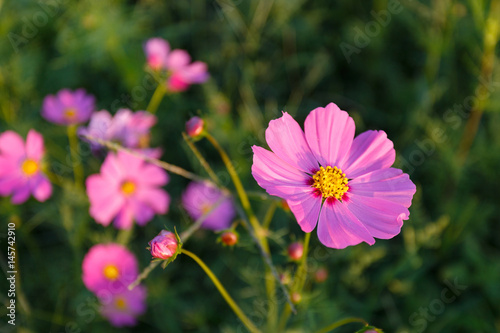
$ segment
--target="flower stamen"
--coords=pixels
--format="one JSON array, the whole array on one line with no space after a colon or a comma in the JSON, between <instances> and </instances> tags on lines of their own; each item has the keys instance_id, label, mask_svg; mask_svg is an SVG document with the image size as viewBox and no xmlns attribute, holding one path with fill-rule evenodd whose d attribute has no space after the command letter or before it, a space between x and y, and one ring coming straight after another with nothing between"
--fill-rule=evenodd
<instances>
[{"instance_id":1,"label":"flower stamen","mask_svg":"<svg viewBox=\"0 0 500 333\"><path fill-rule=\"evenodd\" d=\"M23 173L28 177L33 175L38 172L39 168L38 163L31 159L27 159L22 163L21 168Z\"/></svg>"},{"instance_id":2,"label":"flower stamen","mask_svg":"<svg viewBox=\"0 0 500 333\"><path fill-rule=\"evenodd\" d=\"M334 167L328 166L325 169L322 165L319 170L313 175L313 181L312 187L317 188L321 192L323 199L326 199L332 197L336 198L337 200L341 200L343 196L349 189L348 184L348 180L345 174L341 172L343 171L335 166Z\"/></svg>"},{"instance_id":3,"label":"flower stamen","mask_svg":"<svg viewBox=\"0 0 500 333\"><path fill-rule=\"evenodd\" d=\"M115 265L109 264L104 267L103 272L104 276L109 280L113 281L119 278L120 273L118 269Z\"/></svg>"},{"instance_id":4,"label":"flower stamen","mask_svg":"<svg viewBox=\"0 0 500 333\"><path fill-rule=\"evenodd\" d=\"M121 191L127 196L129 196L133 194L136 190L136 186L133 182L129 181L125 181L122 185L121 187Z\"/></svg>"}]
</instances>

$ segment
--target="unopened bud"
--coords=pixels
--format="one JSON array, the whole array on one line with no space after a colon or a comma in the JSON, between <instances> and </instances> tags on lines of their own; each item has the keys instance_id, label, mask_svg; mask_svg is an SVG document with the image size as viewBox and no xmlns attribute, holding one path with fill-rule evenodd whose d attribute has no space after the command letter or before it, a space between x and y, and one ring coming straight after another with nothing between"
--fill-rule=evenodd
<instances>
[{"instance_id":1,"label":"unopened bud","mask_svg":"<svg viewBox=\"0 0 500 333\"><path fill-rule=\"evenodd\" d=\"M200 135L203 131L204 127L204 120L199 117L195 116L190 119L190 120L186 122L186 130L187 134L191 137L196 137Z\"/></svg>"},{"instance_id":2,"label":"unopened bud","mask_svg":"<svg viewBox=\"0 0 500 333\"><path fill-rule=\"evenodd\" d=\"M163 259L168 259L173 256L176 252L178 246L177 239L174 233L164 230L162 230L157 236L152 239L149 243L151 255L156 258Z\"/></svg>"},{"instance_id":3,"label":"unopened bud","mask_svg":"<svg viewBox=\"0 0 500 333\"><path fill-rule=\"evenodd\" d=\"M290 244L288 248L288 254L290 259L294 261L298 261L302 258L304 249L302 244L298 242L296 242L291 244Z\"/></svg>"},{"instance_id":4,"label":"unopened bud","mask_svg":"<svg viewBox=\"0 0 500 333\"><path fill-rule=\"evenodd\" d=\"M299 302L303 299L302 298L301 294L297 292L294 292L290 295L292 303L296 304L301 303Z\"/></svg>"},{"instance_id":5,"label":"unopened bud","mask_svg":"<svg viewBox=\"0 0 500 333\"><path fill-rule=\"evenodd\" d=\"M321 283L325 281L328 277L328 272L326 268L322 267L319 267L314 274L314 278L317 283Z\"/></svg>"},{"instance_id":6,"label":"unopened bud","mask_svg":"<svg viewBox=\"0 0 500 333\"><path fill-rule=\"evenodd\" d=\"M239 238L237 233L233 231L224 231L220 237L220 241L223 244L227 246L233 246L238 242L238 238Z\"/></svg>"}]
</instances>

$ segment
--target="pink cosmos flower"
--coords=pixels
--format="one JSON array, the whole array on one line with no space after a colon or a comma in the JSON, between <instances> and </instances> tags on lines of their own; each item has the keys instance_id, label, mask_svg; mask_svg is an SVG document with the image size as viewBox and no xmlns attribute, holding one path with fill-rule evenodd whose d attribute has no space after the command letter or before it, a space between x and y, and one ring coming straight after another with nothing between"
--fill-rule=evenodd
<instances>
[{"instance_id":1,"label":"pink cosmos flower","mask_svg":"<svg viewBox=\"0 0 500 333\"><path fill-rule=\"evenodd\" d=\"M125 152L118 152L118 154L109 153L101 168L101 173L88 177L86 182L87 192L90 202L90 215L100 224L107 226L114 220L114 226L119 229L128 229L132 227L134 219L141 227L151 220L155 214L166 214L170 200L169 195L160 188L169 182L168 174L161 168L145 162L141 159Z\"/></svg>"},{"instance_id":2,"label":"pink cosmos flower","mask_svg":"<svg viewBox=\"0 0 500 333\"><path fill-rule=\"evenodd\" d=\"M141 111L133 112L128 109L119 109L114 117L106 110L99 111L92 114L88 127L81 127L78 131L78 135L86 135L101 139L118 143L124 147L139 151L147 156L154 158L160 158L162 151L158 148L149 148L150 136L150 130L156 124L157 120L156 116L146 111ZM102 147L99 144L91 143L92 151L99 152Z\"/></svg>"},{"instance_id":3,"label":"pink cosmos flower","mask_svg":"<svg viewBox=\"0 0 500 333\"><path fill-rule=\"evenodd\" d=\"M144 45L144 51L146 55L146 59L149 66L154 70L158 70L166 68L167 57L169 53L170 49L169 43L165 40L161 38L150 38Z\"/></svg>"},{"instance_id":4,"label":"pink cosmos flower","mask_svg":"<svg viewBox=\"0 0 500 333\"><path fill-rule=\"evenodd\" d=\"M146 302L145 302L147 294L145 287L140 285L131 290L126 289L122 292L117 294L111 294L104 297L100 297L102 305L100 309L101 315L108 319L111 324L116 327L133 326L137 324L137 317L146 312Z\"/></svg>"},{"instance_id":5,"label":"pink cosmos flower","mask_svg":"<svg viewBox=\"0 0 500 333\"><path fill-rule=\"evenodd\" d=\"M384 131L367 131L354 138L355 127L353 119L331 102L324 108L320 107L311 111L305 121L305 132L288 113L284 112L281 118L271 121L266 131L266 140L272 152L257 146L252 146L254 154L252 173L258 184L270 194L285 199L303 231L309 233L318 225L318 238L326 246L340 249L363 242L373 245L376 238L390 239L399 233L403 223L409 216L408 208L416 189L409 177L400 170L391 167L395 159L395 151L391 142Z\"/></svg>"},{"instance_id":6,"label":"pink cosmos flower","mask_svg":"<svg viewBox=\"0 0 500 333\"><path fill-rule=\"evenodd\" d=\"M50 95L46 96L43 102L42 112L42 116L49 121L61 125L70 125L83 123L89 120L92 113L95 109L95 99L92 95L86 94L85 89L78 89L73 92L68 89L63 89L58 92L57 95Z\"/></svg>"},{"instance_id":7,"label":"pink cosmos flower","mask_svg":"<svg viewBox=\"0 0 500 333\"><path fill-rule=\"evenodd\" d=\"M178 244L175 234L166 230L162 230L157 236L152 239L149 243L151 255L155 258L164 259L168 259L174 255L177 250Z\"/></svg>"},{"instance_id":8,"label":"pink cosmos flower","mask_svg":"<svg viewBox=\"0 0 500 333\"><path fill-rule=\"evenodd\" d=\"M205 63L198 61L191 63L191 58L187 52L183 50L176 49L170 53L167 59L166 66L171 74L167 82L167 90L174 92L186 91L191 84L199 84L208 80L209 76L207 69L207 65Z\"/></svg>"},{"instance_id":9,"label":"pink cosmos flower","mask_svg":"<svg viewBox=\"0 0 500 333\"><path fill-rule=\"evenodd\" d=\"M209 229L217 231L229 228L232 221L235 215L235 209L231 197L222 198L224 195L218 188L206 182L190 182L182 196L182 204L192 219L196 220L211 209L216 204L220 202L217 208L214 208L211 213L207 216L202 225L203 228Z\"/></svg>"},{"instance_id":10,"label":"pink cosmos flower","mask_svg":"<svg viewBox=\"0 0 500 333\"><path fill-rule=\"evenodd\" d=\"M14 204L20 204L25 202L32 194L38 201L43 202L47 200L52 194L52 186L47 178L41 170L44 153L44 143L43 138L39 133L32 129L29 132L25 143L21 136L11 130L0 134L0 196L7 196L12 195L11 202Z\"/></svg>"},{"instance_id":11,"label":"pink cosmos flower","mask_svg":"<svg viewBox=\"0 0 500 333\"><path fill-rule=\"evenodd\" d=\"M107 244L99 244L92 247L85 256L82 265L82 278L85 285L92 292L97 293L104 290L110 293L120 293L127 289L128 285L134 281L138 275L138 264L134 255L122 245L113 243Z\"/></svg>"}]
</instances>

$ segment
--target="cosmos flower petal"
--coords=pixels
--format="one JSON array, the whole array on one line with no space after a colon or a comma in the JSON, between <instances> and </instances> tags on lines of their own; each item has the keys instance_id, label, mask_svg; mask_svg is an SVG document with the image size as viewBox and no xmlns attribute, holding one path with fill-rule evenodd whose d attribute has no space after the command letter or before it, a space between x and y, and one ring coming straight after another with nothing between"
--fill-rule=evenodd
<instances>
[{"instance_id":1,"label":"cosmos flower petal","mask_svg":"<svg viewBox=\"0 0 500 333\"><path fill-rule=\"evenodd\" d=\"M287 112L283 112L283 116L275 120L271 120L265 133L267 142L272 151L280 158L295 168L304 172L313 173L318 169L318 165L307 143L303 132L300 126Z\"/></svg>"},{"instance_id":2,"label":"cosmos flower petal","mask_svg":"<svg viewBox=\"0 0 500 333\"><path fill-rule=\"evenodd\" d=\"M148 222L153 218L155 214L155 210L148 205L144 203L139 200L131 200L129 204L134 216L135 220L136 221L138 225L144 225Z\"/></svg>"},{"instance_id":3,"label":"cosmos flower petal","mask_svg":"<svg viewBox=\"0 0 500 333\"><path fill-rule=\"evenodd\" d=\"M349 178L355 178L361 175L383 168L388 168L395 162L395 152L392 141L388 139L386 133L383 131L367 131L357 136L354 140L348 155L346 157L340 164L343 170Z\"/></svg>"},{"instance_id":4,"label":"cosmos flower petal","mask_svg":"<svg viewBox=\"0 0 500 333\"><path fill-rule=\"evenodd\" d=\"M272 152L257 146L252 147L254 153L252 169L252 174L259 185L265 189L270 195L275 195L284 198L291 196L297 192L297 187L309 186L307 183L307 175L301 172L281 159Z\"/></svg>"},{"instance_id":5,"label":"cosmos flower petal","mask_svg":"<svg viewBox=\"0 0 500 333\"><path fill-rule=\"evenodd\" d=\"M354 214L349 211L345 205L337 201L332 203L326 201L322 208L318 224L318 236L321 243L328 247L339 249L365 242L371 245L375 244L375 240L367 229L358 219Z\"/></svg>"},{"instance_id":6,"label":"cosmos flower petal","mask_svg":"<svg viewBox=\"0 0 500 333\"><path fill-rule=\"evenodd\" d=\"M134 211L131 205L122 205L122 206L115 219L113 225L118 229L128 229L132 228L134 221Z\"/></svg>"},{"instance_id":7,"label":"cosmos flower petal","mask_svg":"<svg viewBox=\"0 0 500 333\"><path fill-rule=\"evenodd\" d=\"M117 195L117 190L110 185L108 181L104 179L101 175L92 175L87 178L86 184L87 192L91 204L90 207L90 214L97 222L106 226L110 224L112 220L120 210L124 203L123 197L121 195Z\"/></svg>"},{"instance_id":8,"label":"cosmos flower petal","mask_svg":"<svg viewBox=\"0 0 500 333\"><path fill-rule=\"evenodd\" d=\"M51 184L45 176L41 175L39 175L39 182L38 180L36 187L32 188L33 195L38 201L43 202L47 200L52 194L52 186Z\"/></svg>"},{"instance_id":9,"label":"cosmos flower petal","mask_svg":"<svg viewBox=\"0 0 500 333\"><path fill-rule=\"evenodd\" d=\"M30 185L27 183L22 184L24 185L16 186L13 190L11 201L14 204L21 204L28 200L29 197L31 193Z\"/></svg>"},{"instance_id":10,"label":"cosmos flower petal","mask_svg":"<svg viewBox=\"0 0 500 333\"><path fill-rule=\"evenodd\" d=\"M293 200L287 200L287 203L290 209L296 218L298 223L301 228L303 232L309 233L316 227L320 213L321 205L322 201L321 197L316 194L311 190L307 190L309 191L305 191L300 195L295 196Z\"/></svg>"},{"instance_id":11,"label":"cosmos flower petal","mask_svg":"<svg viewBox=\"0 0 500 333\"><path fill-rule=\"evenodd\" d=\"M166 171L154 165L148 164L146 164L142 167L141 174L144 177L143 182L145 184L158 186L162 186L168 183L169 181L169 177Z\"/></svg>"},{"instance_id":12,"label":"cosmos flower petal","mask_svg":"<svg viewBox=\"0 0 500 333\"><path fill-rule=\"evenodd\" d=\"M355 133L355 125L353 119L349 116L347 112L343 111L334 103L330 103L325 108L321 107L312 110L305 120L305 137L310 148L318 162L323 166L338 166L338 162L343 159L350 149Z\"/></svg>"},{"instance_id":13,"label":"cosmos flower petal","mask_svg":"<svg viewBox=\"0 0 500 333\"><path fill-rule=\"evenodd\" d=\"M387 168L374 171L352 180L349 183L351 193L357 195L365 197L378 197L396 203L398 203L406 207L410 207L413 196L416 191L416 186L410 179L408 174L403 173L401 170L393 168Z\"/></svg>"},{"instance_id":14,"label":"cosmos flower petal","mask_svg":"<svg viewBox=\"0 0 500 333\"><path fill-rule=\"evenodd\" d=\"M348 200L344 201L347 207L363 224L372 236L381 239L389 239L399 234L404 220L409 219L409 211L405 206L391 202L382 198L375 198L363 197L353 194L350 195Z\"/></svg>"},{"instance_id":15,"label":"cosmos flower petal","mask_svg":"<svg viewBox=\"0 0 500 333\"><path fill-rule=\"evenodd\" d=\"M174 49L169 55L166 62L167 66L168 69L173 70L175 71L183 68L188 65L191 60L191 58L187 51L179 49Z\"/></svg>"},{"instance_id":16,"label":"cosmos flower petal","mask_svg":"<svg viewBox=\"0 0 500 333\"><path fill-rule=\"evenodd\" d=\"M157 188L149 187L147 188L141 189L137 195L137 199L151 208L158 214L167 214L170 202L170 197L167 192Z\"/></svg>"},{"instance_id":17,"label":"cosmos flower petal","mask_svg":"<svg viewBox=\"0 0 500 333\"><path fill-rule=\"evenodd\" d=\"M26 153L27 157L36 161L40 160L44 153L44 144L43 137L37 132L33 130L30 130L27 136L26 143Z\"/></svg>"},{"instance_id":18,"label":"cosmos flower petal","mask_svg":"<svg viewBox=\"0 0 500 333\"><path fill-rule=\"evenodd\" d=\"M0 153L5 156L8 156L9 158L20 157L22 156L25 150L25 145L22 137L18 134L12 131L6 131L0 135Z\"/></svg>"}]
</instances>

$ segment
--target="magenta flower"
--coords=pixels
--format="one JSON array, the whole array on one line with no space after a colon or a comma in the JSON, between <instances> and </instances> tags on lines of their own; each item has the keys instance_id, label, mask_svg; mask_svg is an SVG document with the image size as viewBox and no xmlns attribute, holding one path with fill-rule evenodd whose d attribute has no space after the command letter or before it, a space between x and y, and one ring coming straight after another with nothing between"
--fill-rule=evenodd
<instances>
[{"instance_id":1,"label":"magenta flower","mask_svg":"<svg viewBox=\"0 0 500 333\"><path fill-rule=\"evenodd\" d=\"M191 58L185 50L172 50L167 59L166 66L171 74L167 82L167 90L174 92L186 91L191 84L199 84L208 80L209 76L207 69L207 65L205 63L198 61L191 63L190 64Z\"/></svg>"},{"instance_id":2,"label":"magenta flower","mask_svg":"<svg viewBox=\"0 0 500 333\"><path fill-rule=\"evenodd\" d=\"M152 239L149 243L151 255L155 258L164 259L168 259L176 253L178 245L177 239L175 235L171 232L164 230L162 230L157 236Z\"/></svg>"},{"instance_id":3,"label":"magenta flower","mask_svg":"<svg viewBox=\"0 0 500 333\"><path fill-rule=\"evenodd\" d=\"M146 302L147 292L145 287L140 285L131 290L126 289L120 293L114 294L109 294L104 297L100 297L101 303L100 313L103 317L107 318L112 325L116 327L133 326L137 324L137 317L146 312Z\"/></svg>"},{"instance_id":4,"label":"magenta flower","mask_svg":"<svg viewBox=\"0 0 500 333\"><path fill-rule=\"evenodd\" d=\"M187 187L182 196L182 204L192 219L196 220L209 211L217 203L218 207L213 209L211 213L207 216L202 225L203 228L219 231L218 230L228 229L235 215L235 209L231 198L229 197L224 198L224 194L216 187L206 182L191 182Z\"/></svg>"},{"instance_id":5,"label":"magenta flower","mask_svg":"<svg viewBox=\"0 0 500 333\"><path fill-rule=\"evenodd\" d=\"M11 201L14 205L24 203L32 194L40 203L45 201L52 195L52 186L47 178L42 171L42 161L44 154L44 143L43 138L39 133L32 129L29 132L25 143L21 136L11 130L0 134L0 196L7 196L12 195Z\"/></svg>"},{"instance_id":6,"label":"magenta flower","mask_svg":"<svg viewBox=\"0 0 500 333\"><path fill-rule=\"evenodd\" d=\"M159 158L161 155L161 149L157 148L149 148L150 136L150 130L156 124L157 120L156 116L146 111L141 111L133 112L128 109L119 109L114 117L107 111L103 110L93 113L88 126L79 128L78 135L87 135L96 138L114 142L131 149L135 150L153 158ZM91 146L94 152L98 152L102 148L99 144L91 143Z\"/></svg>"},{"instance_id":7,"label":"magenta flower","mask_svg":"<svg viewBox=\"0 0 500 333\"><path fill-rule=\"evenodd\" d=\"M70 125L83 123L89 120L92 113L95 109L95 99L92 95L86 94L85 90L81 89L78 89L73 92L68 89L63 89L58 92L57 95L50 95L46 96L43 102L42 112L42 116L49 121L61 125Z\"/></svg>"},{"instance_id":8,"label":"magenta flower","mask_svg":"<svg viewBox=\"0 0 500 333\"><path fill-rule=\"evenodd\" d=\"M92 247L85 256L82 265L82 279L86 287L92 292L97 293L104 290L113 293L118 293L127 289L128 285L134 281L138 275L138 264L134 255L122 245L113 243L107 244L99 244Z\"/></svg>"},{"instance_id":9,"label":"magenta flower","mask_svg":"<svg viewBox=\"0 0 500 333\"><path fill-rule=\"evenodd\" d=\"M154 70L158 70L166 68L167 57L169 53L170 49L169 43L165 40L161 38L150 38L144 45L144 51L146 55L147 64Z\"/></svg>"},{"instance_id":10,"label":"magenta flower","mask_svg":"<svg viewBox=\"0 0 500 333\"><path fill-rule=\"evenodd\" d=\"M318 223L318 238L326 246L340 249L363 242L373 245L376 238L390 239L399 233L403 223L409 216L408 208L416 189L409 177L400 170L391 167L395 159L395 151L391 142L384 131L367 131L354 138L355 127L353 119L331 102L324 108L320 107L311 111L305 121L305 132L288 113L284 112L282 117L271 121L266 131L266 140L272 152L257 146L253 146L254 155L252 173L258 184L270 194L285 199L303 231L307 233L312 231Z\"/></svg>"},{"instance_id":11,"label":"magenta flower","mask_svg":"<svg viewBox=\"0 0 500 333\"><path fill-rule=\"evenodd\" d=\"M88 177L86 183L90 204L90 215L100 224L107 226L114 220L114 226L119 229L128 229L132 227L134 220L142 226L151 220L155 214L166 214L171 197L160 187L168 183L169 179L168 174L162 169L154 165L146 163L141 159L125 152L118 152L118 154L109 153L101 168L101 173Z\"/></svg>"}]
</instances>

